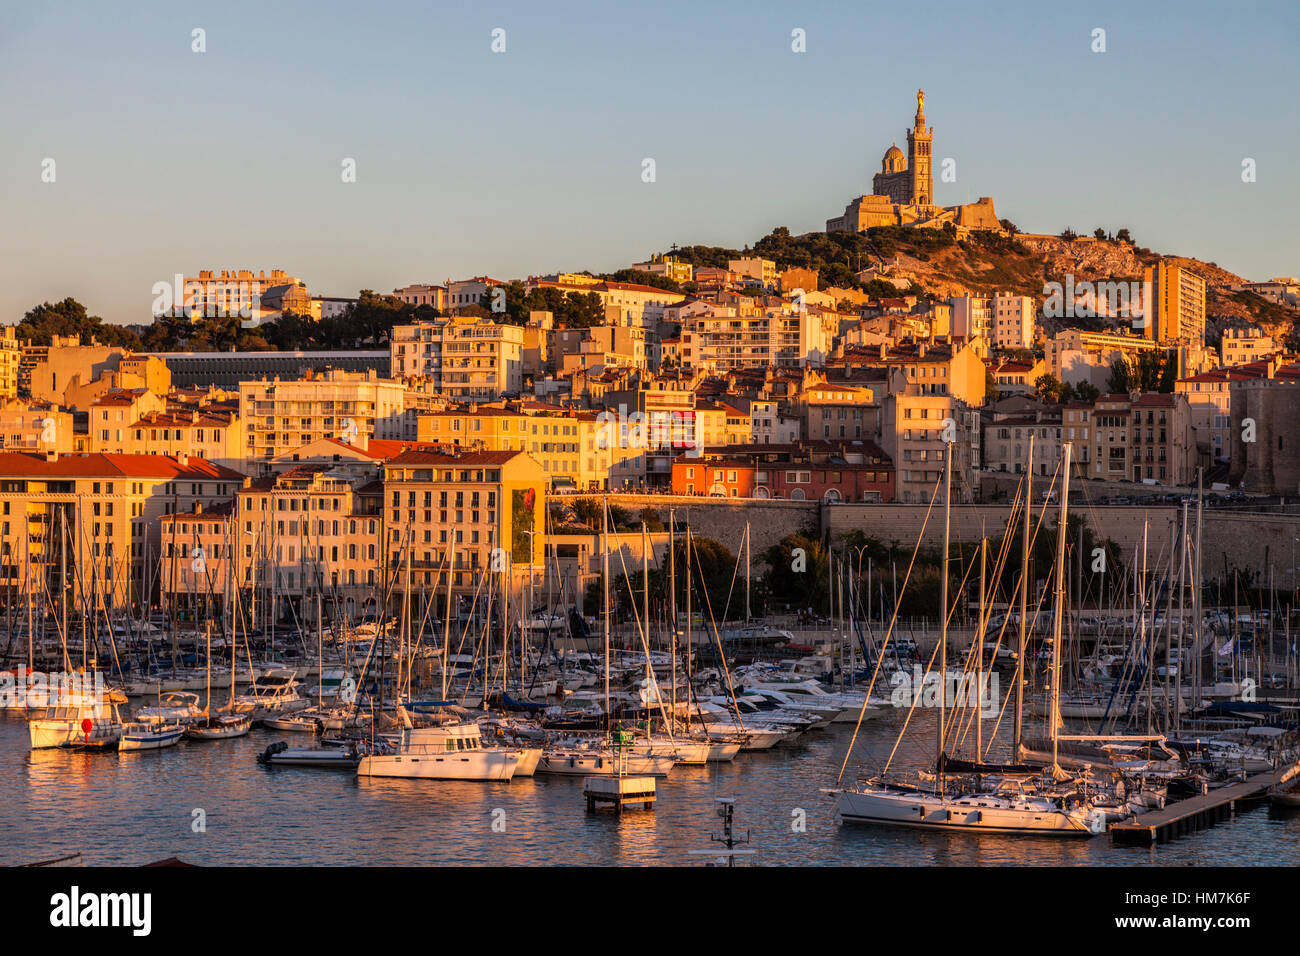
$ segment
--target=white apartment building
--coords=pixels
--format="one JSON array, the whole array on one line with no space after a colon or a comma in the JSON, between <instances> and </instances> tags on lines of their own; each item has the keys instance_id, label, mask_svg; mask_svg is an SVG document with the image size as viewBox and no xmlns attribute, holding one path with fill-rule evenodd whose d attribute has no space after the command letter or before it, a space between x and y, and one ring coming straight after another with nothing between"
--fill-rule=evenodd
<instances>
[{"instance_id":1,"label":"white apartment building","mask_svg":"<svg viewBox=\"0 0 1300 956\"><path fill-rule=\"evenodd\" d=\"M791 302L782 302L778 305L728 307L715 305L706 312L684 319L681 334L681 359L683 367L719 371L766 366L800 367L821 364L830 352L839 319L827 321L825 314L804 310L799 312Z\"/></svg>"},{"instance_id":2,"label":"white apartment building","mask_svg":"<svg viewBox=\"0 0 1300 956\"><path fill-rule=\"evenodd\" d=\"M365 448L370 439L415 440L416 422L406 409L406 390L402 382L379 378L374 371L364 373L330 370L292 381L268 380L240 382L240 414L244 427L246 458L265 462L285 452L324 438L333 438Z\"/></svg>"},{"instance_id":3,"label":"white apartment building","mask_svg":"<svg viewBox=\"0 0 1300 956\"><path fill-rule=\"evenodd\" d=\"M1022 349L1029 348L1033 342L1036 308L1034 300L1027 296L1004 293L999 293L994 296L991 307L992 333L991 341L999 349Z\"/></svg>"},{"instance_id":4,"label":"white apartment building","mask_svg":"<svg viewBox=\"0 0 1300 956\"><path fill-rule=\"evenodd\" d=\"M954 337L972 340L978 337L990 342L994 339L992 332L993 318L992 300L987 296L964 295L950 297L949 302L952 310L951 323L952 333Z\"/></svg>"},{"instance_id":5,"label":"white apartment building","mask_svg":"<svg viewBox=\"0 0 1300 956\"><path fill-rule=\"evenodd\" d=\"M518 393L522 388L524 330L517 326L496 323L486 318L449 318L394 327L390 339L390 374L397 379L420 377L428 379L434 389L457 401L488 401L500 399L503 394Z\"/></svg>"}]
</instances>

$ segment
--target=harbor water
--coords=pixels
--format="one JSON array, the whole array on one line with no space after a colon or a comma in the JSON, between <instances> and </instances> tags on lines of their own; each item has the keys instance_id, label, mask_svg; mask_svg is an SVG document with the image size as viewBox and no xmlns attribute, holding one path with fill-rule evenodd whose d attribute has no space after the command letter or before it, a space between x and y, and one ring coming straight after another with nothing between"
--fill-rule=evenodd
<instances>
[{"instance_id":1,"label":"harbor water","mask_svg":"<svg viewBox=\"0 0 1300 956\"><path fill-rule=\"evenodd\" d=\"M713 859L691 852L716 848L709 835L720 831L715 798L735 798L737 832L749 831L753 855L739 858L740 865L1170 865L1300 865L1300 816L1283 816L1261 801L1222 824L1155 848L1115 847L1107 836L1079 839L938 833L834 824L831 797L819 791L834 784L854 729L849 723L806 734L791 746L740 755L732 763L676 768L660 782L654 811L586 813L581 779L543 776L497 784L359 778L351 772L260 766L255 756L283 735L261 729L235 740L182 744L162 751L118 754L28 750L27 727L22 718L0 717L0 863L11 865L81 853L86 865L135 865L174 856L199 865L700 865ZM900 722L892 715L863 725L845 780L878 771L894 746ZM933 713L917 713L894 760L896 768L933 763Z\"/></svg>"}]
</instances>

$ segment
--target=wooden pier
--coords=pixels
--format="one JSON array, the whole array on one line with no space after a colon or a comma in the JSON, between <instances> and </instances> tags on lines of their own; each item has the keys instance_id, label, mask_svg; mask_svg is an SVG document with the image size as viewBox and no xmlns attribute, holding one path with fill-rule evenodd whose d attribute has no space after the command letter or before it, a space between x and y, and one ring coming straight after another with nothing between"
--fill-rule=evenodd
<instances>
[{"instance_id":1,"label":"wooden pier","mask_svg":"<svg viewBox=\"0 0 1300 956\"><path fill-rule=\"evenodd\" d=\"M1207 793L1169 804L1163 809L1146 813L1111 826L1110 831L1114 844L1148 846L1166 842L1211 826L1235 814L1238 803L1262 798L1278 779L1278 772L1270 770L1250 776L1240 783L1212 790Z\"/></svg>"},{"instance_id":2,"label":"wooden pier","mask_svg":"<svg viewBox=\"0 0 1300 956\"><path fill-rule=\"evenodd\" d=\"M644 809L652 809L656 798L656 785L654 777L634 776L591 776L586 778L584 785L587 812L591 812L603 805L611 806L618 814L631 807L638 806Z\"/></svg>"}]
</instances>

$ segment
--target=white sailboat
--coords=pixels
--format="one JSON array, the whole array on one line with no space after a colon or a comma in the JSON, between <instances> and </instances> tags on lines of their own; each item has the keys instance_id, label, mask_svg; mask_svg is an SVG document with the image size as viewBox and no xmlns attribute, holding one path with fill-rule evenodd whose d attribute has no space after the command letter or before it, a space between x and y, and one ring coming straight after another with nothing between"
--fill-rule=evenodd
<instances>
[{"instance_id":1,"label":"white sailboat","mask_svg":"<svg viewBox=\"0 0 1300 956\"><path fill-rule=\"evenodd\" d=\"M835 795L834 815L839 822L880 824L963 832L1010 833L1089 837L1106 831L1106 814L1077 792L1043 792L1030 789L1027 781L1004 777L991 789L945 791L945 689L940 689L938 717L938 764L934 789L893 784L878 778L859 786L827 791ZM1063 573L1071 445L1066 443L1063 450L1062 483L1057 540L1052 686L1053 715L1059 698L1060 645L1064 594ZM940 673L945 673L948 607L948 545L950 534L951 448L945 458L945 521L941 584ZM1055 762L1060 720L1058 715L1049 719L1053 744L1052 780L1063 776ZM1022 569L1022 589L1028 578Z\"/></svg>"}]
</instances>

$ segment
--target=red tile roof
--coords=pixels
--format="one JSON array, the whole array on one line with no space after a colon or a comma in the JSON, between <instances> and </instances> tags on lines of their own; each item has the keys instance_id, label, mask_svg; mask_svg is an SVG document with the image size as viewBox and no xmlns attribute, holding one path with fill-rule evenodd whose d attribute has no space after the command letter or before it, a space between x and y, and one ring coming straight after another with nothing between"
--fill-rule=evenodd
<instances>
[{"instance_id":1,"label":"red tile roof","mask_svg":"<svg viewBox=\"0 0 1300 956\"><path fill-rule=\"evenodd\" d=\"M64 454L51 461L42 455L24 453L0 453L0 476L58 479L77 478L103 478L212 479L242 482L244 475L196 456L189 457L184 465L172 456L113 454Z\"/></svg>"}]
</instances>

